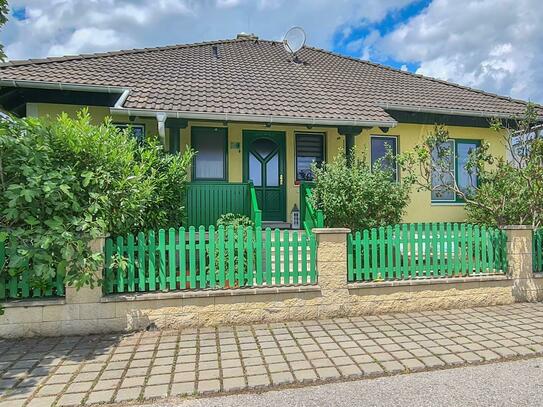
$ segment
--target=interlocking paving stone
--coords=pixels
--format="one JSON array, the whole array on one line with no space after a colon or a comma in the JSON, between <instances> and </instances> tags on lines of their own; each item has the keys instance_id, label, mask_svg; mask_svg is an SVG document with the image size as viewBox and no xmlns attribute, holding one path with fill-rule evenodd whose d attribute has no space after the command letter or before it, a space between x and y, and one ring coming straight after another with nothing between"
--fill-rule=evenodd
<instances>
[{"instance_id":1,"label":"interlocking paving stone","mask_svg":"<svg viewBox=\"0 0 543 407\"><path fill-rule=\"evenodd\" d=\"M132 401L142 398L176 396L260 388L274 385L387 374L496 360L516 356L529 356L543 351L543 304L516 304L487 308L471 309L452 313L448 311L432 311L402 314L345 318L330 320L264 324L242 327L225 327L187 330L56 338L38 338L17 341L0 340L0 407L51 405L56 399L62 404L79 404L83 399L87 404L115 401Z\"/></svg>"},{"instance_id":2,"label":"interlocking paving stone","mask_svg":"<svg viewBox=\"0 0 543 407\"><path fill-rule=\"evenodd\" d=\"M405 368L400 362L396 361L388 361L384 362L380 362L385 371L389 373L397 373L402 372L406 369Z\"/></svg>"},{"instance_id":3,"label":"interlocking paving stone","mask_svg":"<svg viewBox=\"0 0 543 407\"><path fill-rule=\"evenodd\" d=\"M226 391L236 391L244 389L246 386L244 377L232 377L230 378L224 378L223 381L223 390Z\"/></svg>"},{"instance_id":4,"label":"interlocking paving stone","mask_svg":"<svg viewBox=\"0 0 543 407\"><path fill-rule=\"evenodd\" d=\"M119 389L115 397L115 401L118 402L126 401L131 400L135 400L139 398L142 388L142 386L138 387L126 388Z\"/></svg>"},{"instance_id":5,"label":"interlocking paving stone","mask_svg":"<svg viewBox=\"0 0 543 407\"><path fill-rule=\"evenodd\" d=\"M426 357L421 357L420 360L427 368L432 368L441 367L445 365L445 362L435 356L424 356Z\"/></svg>"},{"instance_id":6,"label":"interlocking paving stone","mask_svg":"<svg viewBox=\"0 0 543 407\"><path fill-rule=\"evenodd\" d=\"M294 382L294 378L291 372L287 371L282 371L284 372L271 373L271 377L273 384L277 385L286 384Z\"/></svg>"},{"instance_id":7,"label":"interlocking paving stone","mask_svg":"<svg viewBox=\"0 0 543 407\"><path fill-rule=\"evenodd\" d=\"M438 356L447 364L452 365L458 365L463 363L465 361L458 356L454 354L444 354L446 355L442 355Z\"/></svg>"},{"instance_id":8,"label":"interlocking paving stone","mask_svg":"<svg viewBox=\"0 0 543 407\"><path fill-rule=\"evenodd\" d=\"M360 376L362 376L363 372L362 371L358 366L354 365L342 365L344 366L339 366L337 367L343 377L350 378Z\"/></svg>"},{"instance_id":9,"label":"interlocking paving stone","mask_svg":"<svg viewBox=\"0 0 543 407\"><path fill-rule=\"evenodd\" d=\"M197 388L198 392L202 394L215 393L220 391L220 381L216 379L211 379L213 380L204 380L198 381L198 386Z\"/></svg>"},{"instance_id":10,"label":"interlocking paving stone","mask_svg":"<svg viewBox=\"0 0 543 407\"><path fill-rule=\"evenodd\" d=\"M248 376L247 379L248 383L248 387L251 388L255 389L265 387L270 385L270 381L267 375L255 375L253 376Z\"/></svg>"},{"instance_id":11,"label":"interlocking paving stone","mask_svg":"<svg viewBox=\"0 0 543 407\"><path fill-rule=\"evenodd\" d=\"M146 385L144 389L144 392L143 396L145 399L158 398L163 398L168 396L168 387L170 387L166 384L161 384L157 385Z\"/></svg>"},{"instance_id":12,"label":"interlocking paving stone","mask_svg":"<svg viewBox=\"0 0 543 407\"><path fill-rule=\"evenodd\" d=\"M110 401L113 396L114 392L114 390L100 390L96 391L92 391L89 395L87 401L87 403L91 404L98 403L105 403Z\"/></svg>"},{"instance_id":13,"label":"interlocking paving stone","mask_svg":"<svg viewBox=\"0 0 543 407\"><path fill-rule=\"evenodd\" d=\"M317 376L316 372L312 369L306 369L304 370L294 370L294 373L293 371L295 377L298 382L311 382L317 380Z\"/></svg>"},{"instance_id":14,"label":"interlocking paving stone","mask_svg":"<svg viewBox=\"0 0 543 407\"><path fill-rule=\"evenodd\" d=\"M401 363L410 371L416 371L421 370L425 368L425 365L420 361L416 359L412 358L408 359L404 359L400 360L400 364Z\"/></svg>"},{"instance_id":15,"label":"interlocking paving stone","mask_svg":"<svg viewBox=\"0 0 543 407\"><path fill-rule=\"evenodd\" d=\"M59 400L56 404L58 405L56 406L75 406L80 405L85 396L85 393L72 393L70 394L65 394L61 396Z\"/></svg>"},{"instance_id":16,"label":"interlocking paving stone","mask_svg":"<svg viewBox=\"0 0 543 407\"><path fill-rule=\"evenodd\" d=\"M172 384L171 389L171 396L177 396L190 395L194 394L196 390L196 386L194 381L190 382L176 383L175 382Z\"/></svg>"}]
</instances>

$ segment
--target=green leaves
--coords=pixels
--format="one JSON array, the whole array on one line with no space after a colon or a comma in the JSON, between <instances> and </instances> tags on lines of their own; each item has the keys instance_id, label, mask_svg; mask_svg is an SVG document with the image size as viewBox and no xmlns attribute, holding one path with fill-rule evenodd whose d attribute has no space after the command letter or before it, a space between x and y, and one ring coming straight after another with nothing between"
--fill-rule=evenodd
<instances>
[{"instance_id":1,"label":"green leaves","mask_svg":"<svg viewBox=\"0 0 543 407\"><path fill-rule=\"evenodd\" d=\"M104 234L118 235L136 231L180 226L185 218L184 200L188 169L194 153L188 150L178 155L170 155L151 137L144 145L140 145L126 132L120 132L108 121L100 125L92 125L90 116L85 109L74 120L63 113L56 121L29 118L0 122L0 228L3 239L21 250L11 251L7 267L10 273L21 273L28 263L37 284L42 286L58 274L66 276L66 282L78 286L96 283L94 271L100 268L101 255L92 255L88 248L88 241Z\"/></svg>"},{"instance_id":2,"label":"green leaves","mask_svg":"<svg viewBox=\"0 0 543 407\"><path fill-rule=\"evenodd\" d=\"M471 151L463 168L469 173L476 173L478 184L467 191L460 189L452 174L452 182L442 184L446 190L463 199L466 204L467 220L472 223L477 223L495 226L510 224L527 224L539 228L543 223L543 142L542 135L536 138L537 112L532 104L528 104L523 115L517 118L513 117L508 120L494 119L489 122L489 128L496 131L499 138L495 138L492 147L488 142L483 140L478 148ZM448 160L445 152L438 147L446 142L450 135L444 126L437 126L410 152L403 153L399 159L403 174L415 182L420 190L436 190L432 178ZM499 144L505 146L507 157L496 153Z\"/></svg>"},{"instance_id":3,"label":"green leaves","mask_svg":"<svg viewBox=\"0 0 543 407\"><path fill-rule=\"evenodd\" d=\"M380 162L372 170L364 157L360 159L354 158L354 154L350 154L348 159L342 151L332 162L323 164L320 168L315 165L312 170L315 175L315 186L313 190L313 205L324 212L326 227L347 227L353 230L360 230L390 224L399 223L409 201L410 183L393 181L390 170L384 169Z\"/></svg>"}]
</instances>

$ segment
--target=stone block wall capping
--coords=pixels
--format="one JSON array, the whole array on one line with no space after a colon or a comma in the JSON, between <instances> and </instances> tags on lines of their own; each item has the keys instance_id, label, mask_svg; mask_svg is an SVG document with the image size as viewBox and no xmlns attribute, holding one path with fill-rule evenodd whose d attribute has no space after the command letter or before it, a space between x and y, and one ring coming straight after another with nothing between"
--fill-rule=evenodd
<instances>
[{"instance_id":1,"label":"stone block wall capping","mask_svg":"<svg viewBox=\"0 0 543 407\"><path fill-rule=\"evenodd\" d=\"M62 305L66 304L65 298L61 297L54 298L47 298L36 300L29 299L19 300L12 300L2 303L2 307L7 308L19 308L38 307L58 305Z\"/></svg>"},{"instance_id":2,"label":"stone block wall capping","mask_svg":"<svg viewBox=\"0 0 543 407\"><path fill-rule=\"evenodd\" d=\"M374 288L383 287L410 286L429 285L452 284L482 282L503 281L511 281L512 279L510 276L499 273L494 274L486 274L478 276L460 277L428 278L404 280L382 281L359 282L349 283L347 288L352 289Z\"/></svg>"},{"instance_id":3,"label":"stone block wall capping","mask_svg":"<svg viewBox=\"0 0 543 407\"><path fill-rule=\"evenodd\" d=\"M503 227L507 236L507 248L508 274L513 280L512 294L517 302L533 302L543 300L543 290L540 284L534 276L533 267L533 227L529 225L508 225Z\"/></svg>"},{"instance_id":4,"label":"stone block wall capping","mask_svg":"<svg viewBox=\"0 0 543 407\"><path fill-rule=\"evenodd\" d=\"M317 285L304 285L300 286L284 286L270 287L242 288L233 290L229 289L213 289L205 290L183 291L161 292L122 293L103 296L99 301L103 303L114 302L141 301L175 299L198 298L221 297L230 297L287 293L320 292L321 288Z\"/></svg>"}]
</instances>

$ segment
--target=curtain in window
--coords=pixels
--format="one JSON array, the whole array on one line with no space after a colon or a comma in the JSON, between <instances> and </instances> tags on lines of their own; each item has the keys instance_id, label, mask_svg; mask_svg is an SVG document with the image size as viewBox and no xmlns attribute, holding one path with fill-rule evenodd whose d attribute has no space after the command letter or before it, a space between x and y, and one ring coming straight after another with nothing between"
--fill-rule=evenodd
<instances>
[{"instance_id":1,"label":"curtain in window","mask_svg":"<svg viewBox=\"0 0 543 407\"><path fill-rule=\"evenodd\" d=\"M193 128L191 144L193 149L197 151L194 161L194 179L221 180L225 179L226 134L224 129L210 128Z\"/></svg>"}]
</instances>

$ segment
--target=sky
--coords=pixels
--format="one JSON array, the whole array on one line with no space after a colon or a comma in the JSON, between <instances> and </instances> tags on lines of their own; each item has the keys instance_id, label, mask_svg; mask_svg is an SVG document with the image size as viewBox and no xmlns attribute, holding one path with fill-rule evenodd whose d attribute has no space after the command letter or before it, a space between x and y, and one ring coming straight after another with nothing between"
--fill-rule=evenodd
<instances>
[{"instance_id":1,"label":"sky","mask_svg":"<svg viewBox=\"0 0 543 407\"><path fill-rule=\"evenodd\" d=\"M279 40L291 26L302 26L307 35L307 44L359 58L442 79L506 96L543 103L543 0L160 0L11 0L9 20L0 33L0 38L9 59L23 59L197 42L235 37L239 32L251 32L264 39Z\"/></svg>"}]
</instances>

